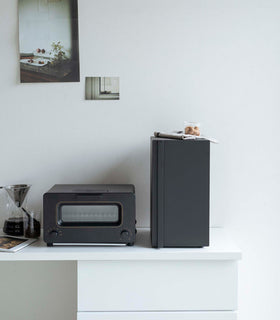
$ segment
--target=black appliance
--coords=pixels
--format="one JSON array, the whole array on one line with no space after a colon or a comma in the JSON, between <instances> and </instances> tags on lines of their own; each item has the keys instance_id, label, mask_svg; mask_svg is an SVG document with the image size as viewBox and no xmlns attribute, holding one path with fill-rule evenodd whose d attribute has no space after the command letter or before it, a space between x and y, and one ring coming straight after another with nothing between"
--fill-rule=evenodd
<instances>
[{"instance_id":1,"label":"black appliance","mask_svg":"<svg viewBox=\"0 0 280 320\"><path fill-rule=\"evenodd\" d=\"M78 185L66 185L55 185L43 196L43 215L44 241L51 247L54 243L61 244L84 244L123 244L134 245L136 231L135 226L135 189L133 185L94 185L90 184Z\"/></svg>"},{"instance_id":2,"label":"black appliance","mask_svg":"<svg viewBox=\"0 0 280 320\"><path fill-rule=\"evenodd\" d=\"M191 140L181 140L158 138L151 137L151 235L152 247L158 248L165 247L201 247L209 245L209 176L210 154L210 145L209 141L201 139Z\"/></svg>"}]
</instances>

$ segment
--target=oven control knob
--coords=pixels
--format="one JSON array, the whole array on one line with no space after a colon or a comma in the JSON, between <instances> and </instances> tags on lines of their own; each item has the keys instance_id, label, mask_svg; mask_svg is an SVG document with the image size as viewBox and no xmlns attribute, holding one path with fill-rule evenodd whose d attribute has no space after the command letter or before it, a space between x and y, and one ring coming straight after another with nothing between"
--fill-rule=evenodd
<instances>
[{"instance_id":1,"label":"oven control knob","mask_svg":"<svg viewBox=\"0 0 280 320\"><path fill-rule=\"evenodd\" d=\"M56 230L52 230L48 233L53 236L58 236L58 231Z\"/></svg>"},{"instance_id":2,"label":"oven control knob","mask_svg":"<svg viewBox=\"0 0 280 320\"><path fill-rule=\"evenodd\" d=\"M123 230L120 235L121 240L126 241L128 241L130 238L130 232L126 230Z\"/></svg>"}]
</instances>

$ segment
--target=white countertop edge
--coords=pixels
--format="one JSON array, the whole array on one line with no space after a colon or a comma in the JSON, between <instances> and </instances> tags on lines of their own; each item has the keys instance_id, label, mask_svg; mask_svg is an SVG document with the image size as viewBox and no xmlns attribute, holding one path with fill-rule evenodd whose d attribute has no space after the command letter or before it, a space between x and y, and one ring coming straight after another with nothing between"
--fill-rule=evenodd
<instances>
[{"instance_id":1,"label":"white countertop edge","mask_svg":"<svg viewBox=\"0 0 280 320\"><path fill-rule=\"evenodd\" d=\"M27 247L15 253L10 253L0 252L0 261L95 261L175 261L198 260L240 260L242 256L240 249L234 243L230 238L226 230L222 228L210 228L210 246L201 248L151 248L150 243L149 229L145 228L138 228L137 240L135 246L129 247L106 247L84 246L61 246L47 247L42 239Z\"/></svg>"}]
</instances>

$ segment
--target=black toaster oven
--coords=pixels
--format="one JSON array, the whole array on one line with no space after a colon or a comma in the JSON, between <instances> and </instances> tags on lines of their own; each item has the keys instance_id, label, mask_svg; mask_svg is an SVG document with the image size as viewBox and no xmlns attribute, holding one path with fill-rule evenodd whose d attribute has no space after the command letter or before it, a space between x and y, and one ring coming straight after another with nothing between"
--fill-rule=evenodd
<instances>
[{"instance_id":1,"label":"black toaster oven","mask_svg":"<svg viewBox=\"0 0 280 320\"><path fill-rule=\"evenodd\" d=\"M134 245L136 230L135 209L135 189L133 185L97 185L89 184L79 185L57 184L44 194L43 201L43 218L44 240L49 247L55 244L121 244Z\"/></svg>"}]
</instances>

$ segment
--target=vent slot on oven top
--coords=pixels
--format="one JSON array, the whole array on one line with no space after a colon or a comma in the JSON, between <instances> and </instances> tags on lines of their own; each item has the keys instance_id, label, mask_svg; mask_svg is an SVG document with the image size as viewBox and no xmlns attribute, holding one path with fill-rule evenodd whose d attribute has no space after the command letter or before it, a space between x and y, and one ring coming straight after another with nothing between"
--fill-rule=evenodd
<instances>
[{"instance_id":1,"label":"vent slot on oven top","mask_svg":"<svg viewBox=\"0 0 280 320\"><path fill-rule=\"evenodd\" d=\"M116 226L121 224L121 205L114 203L91 203L93 202L85 203L79 203L62 203L57 207L57 211L58 224L62 226Z\"/></svg>"}]
</instances>

